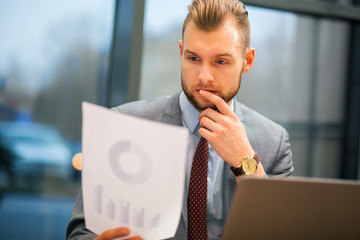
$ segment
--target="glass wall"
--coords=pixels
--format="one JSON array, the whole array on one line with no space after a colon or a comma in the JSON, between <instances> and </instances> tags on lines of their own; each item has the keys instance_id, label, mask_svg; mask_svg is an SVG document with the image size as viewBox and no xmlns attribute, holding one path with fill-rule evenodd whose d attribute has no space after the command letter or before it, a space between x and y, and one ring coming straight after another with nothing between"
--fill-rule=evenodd
<instances>
[{"instance_id":1,"label":"glass wall","mask_svg":"<svg viewBox=\"0 0 360 240\"><path fill-rule=\"evenodd\" d=\"M252 37L251 44L256 50L255 66L248 72L244 74L240 91L237 97L241 102L282 125L289 131L292 146L295 169L294 175L301 176L311 176L333 178L339 177L339 169L343 124L344 94L345 88L348 35L349 27L347 22L314 17L248 6L249 17L252 29ZM180 80L180 67L178 41L181 37L181 29L183 20L186 14L186 7L191 1L179 1L175 4L169 4L166 8L171 14L157 14L162 4L167 4L166 0L147 1L145 17L144 46L140 95L142 99L171 94L181 89Z\"/></svg>"},{"instance_id":2,"label":"glass wall","mask_svg":"<svg viewBox=\"0 0 360 240\"><path fill-rule=\"evenodd\" d=\"M238 96L239 100L287 128L291 138L292 148L294 155L295 175L335 178L339 177L340 155L342 144L342 136L344 99L347 65L347 50L349 25L345 22L306 16L283 12L249 7L249 15L252 26L252 44L256 50L256 58L254 68L245 75L242 86L242 90Z\"/></svg>"},{"instance_id":3,"label":"glass wall","mask_svg":"<svg viewBox=\"0 0 360 240\"><path fill-rule=\"evenodd\" d=\"M31 1L18 0L14 1L0 1L0 152L0 239L64 239L66 226L71 214L75 197L79 189L81 175L72 167L71 160L74 154L81 151L81 102L86 101L104 105L106 97L106 87L113 26L114 8L114 1L108 0L104 1L88 0L75 1L67 0L57 2L41 0Z\"/></svg>"},{"instance_id":4,"label":"glass wall","mask_svg":"<svg viewBox=\"0 0 360 240\"><path fill-rule=\"evenodd\" d=\"M181 91L180 75L179 39L181 39L182 23L186 15L187 6L191 3L191 0L173 1L156 0L146 1L144 24L144 40L140 92L140 99L146 99L153 98L157 96L169 95L177 91ZM167 9L163 12L161 9Z\"/></svg>"}]
</instances>

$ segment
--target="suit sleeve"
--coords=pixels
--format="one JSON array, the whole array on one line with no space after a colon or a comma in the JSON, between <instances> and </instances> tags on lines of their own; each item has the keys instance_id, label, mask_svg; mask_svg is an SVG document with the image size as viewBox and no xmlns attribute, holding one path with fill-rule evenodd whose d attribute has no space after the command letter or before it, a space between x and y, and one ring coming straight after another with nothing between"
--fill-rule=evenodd
<instances>
[{"instance_id":1,"label":"suit sleeve","mask_svg":"<svg viewBox=\"0 0 360 240\"><path fill-rule=\"evenodd\" d=\"M289 136L288 132L284 129L282 129L282 133L281 136L278 150L275 159L273 166L269 174L271 175L284 176L290 176L294 170L293 166L292 155L291 148L290 150Z\"/></svg>"},{"instance_id":2,"label":"suit sleeve","mask_svg":"<svg viewBox=\"0 0 360 240\"><path fill-rule=\"evenodd\" d=\"M67 227L66 238L68 240L91 240L95 238L96 234L92 232L85 227L85 222L83 204L82 189L80 189L74 207L71 219L70 220Z\"/></svg>"}]
</instances>

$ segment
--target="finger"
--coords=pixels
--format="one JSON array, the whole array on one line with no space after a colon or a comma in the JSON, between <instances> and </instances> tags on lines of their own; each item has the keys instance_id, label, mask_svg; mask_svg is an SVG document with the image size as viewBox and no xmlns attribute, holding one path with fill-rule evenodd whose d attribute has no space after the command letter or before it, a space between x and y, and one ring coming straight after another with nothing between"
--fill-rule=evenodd
<instances>
[{"instance_id":1,"label":"finger","mask_svg":"<svg viewBox=\"0 0 360 240\"><path fill-rule=\"evenodd\" d=\"M198 119L199 120L200 120L204 117L208 117L209 118L215 122L219 122L219 121L221 118L223 114L220 113L210 108L206 109L199 114Z\"/></svg>"},{"instance_id":2,"label":"finger","mask_svg":"<svg viewBox=\"0 0 360 240\"><path fill-rule=\"evenodd\" d=\"M208 117L204 117L200 119L200 127L213 131L213 132L217 130L218 127L216 122L215 122L211 119L208 118Z\"/></svg>"},{"instance_id":3,"label":"finger","mask_svg":"<svg viewBox=\"0 0 360 240\"><path fill-rule=\"evenodd\" d=\"M207 91L201 90L198 92L208 101L212 103L216 106L220 113L224 114L225 115L232 113L232 112L228 104L220 97Z\"/></svg>"},{"instance_id":4,"label":"finger","mask_svg":"<svg viewBox=\"0 0 360 240\"><path fill-rule=\"evenodd\" d=\"M82 153L78 153L74 155L72 159L72 164L75 169L81 171L82 169Z\"/></svg>"},{"instance_id":5,"label":"finger","mask_svg":"<svg viewBox=\"0 0 360 240\"><path fill-rule=\"evenodd\" d=\"M215 133L213 133L207 129L205 128L200 128L198 132L200 136L206 139L210 144L212 143L213 135Z\"/></svg>"},{"instance_id":6,"label":"finger","mask_svg":"<svg viewBox=\"0 0 360 240\"><path fill-rule=\"evenodd\" d=\"M125 237L125 236L129 235L130 231L129 228L125 227L118 227L120 228L116 228L108 230L97 236L94 240L110 240L121 237Z\"/></svg>"}]
</instances>

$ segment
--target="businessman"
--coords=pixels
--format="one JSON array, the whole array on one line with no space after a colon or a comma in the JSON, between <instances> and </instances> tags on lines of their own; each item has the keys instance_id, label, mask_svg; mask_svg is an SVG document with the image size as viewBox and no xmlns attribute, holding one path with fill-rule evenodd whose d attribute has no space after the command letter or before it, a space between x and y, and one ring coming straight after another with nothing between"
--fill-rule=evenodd
<instances>
[{"instance_id":1,"label":"businessman","mask_svg":"<svg viewBox=\"0 0 360 240\"><path fill-rule=\"evenodd\" d=\"M174 239L220 239L223 229L239 179L251 175L261 177L269 175L290 175L293 171L292 156L287 132L280 126L237 101L235 97L240 88L242 74L250 70L254 63L255 51L250 45L250 27L247 12L243 3L236 0L194 0L189 7L189 12L184 21L183 26L182 38L179 42L179 48L181 64L181 77L182 91L169 97L163 97L152 100L133 102L113 108L117 111L150 120L186 127L191 134L189 149L193 157L187 161L182 215ZM131 229L124 227L109 230L97 236L85 227L84 220L82 196L80 191L74 207L73 215L68 226L67 239L111 239L128 236ZM254 95L257 89L252 89Z\"/></svg>"}]
</instances>

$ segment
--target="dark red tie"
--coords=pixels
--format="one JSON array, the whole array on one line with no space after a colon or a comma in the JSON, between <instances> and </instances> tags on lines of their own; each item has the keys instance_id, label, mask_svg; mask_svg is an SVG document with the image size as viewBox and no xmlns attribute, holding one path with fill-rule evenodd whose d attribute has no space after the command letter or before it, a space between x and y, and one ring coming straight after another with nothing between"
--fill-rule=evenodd
<instances>
[{"instance_id":1,"label":"dark red tie","mask_svg":"<svg viewBox=\"0 0 360 240\"><path fill-rule=\"evenodd\" d=\"M197 147L193 161L191 171L189 188L188 205L188 240L198 240L207 239L207 177L208 167L209 149L207 140L201 137L200 141Z\"/></svg>"}]
</instances>

